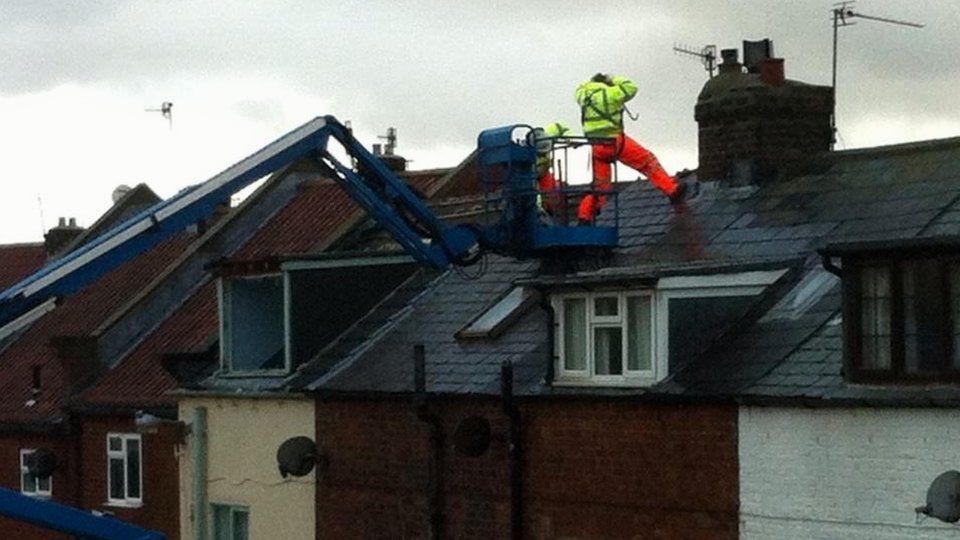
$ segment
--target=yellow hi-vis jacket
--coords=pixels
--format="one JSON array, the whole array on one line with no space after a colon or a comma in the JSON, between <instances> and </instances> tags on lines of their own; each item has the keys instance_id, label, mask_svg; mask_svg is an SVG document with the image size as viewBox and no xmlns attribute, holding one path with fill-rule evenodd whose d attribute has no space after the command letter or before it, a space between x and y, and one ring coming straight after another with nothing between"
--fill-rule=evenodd
<instances>
[{"instance_id":1,"label":"yellow hi-vis jacket","mask_svg":"<svg viewBox=\"0 0 960 540\"><path fill-rule=\"evenodd\" d=\"M545 126L542 130L542 136L546 138L552 138L570 135L572 130L564 123L560 122L555 122ZM546 173L551 164L551 152L548 150L538 152L537 165L537 169L540 176Z\"/></svg>"},{"instance_id":2,"label":"yellow hi-vis jacket","mask_svg":"<svg viewBox=\"0 0 960 540\"><path fill-rule=\"evenodd\" d=\"M605 137L616 136L623 132L623 123L622 119L624 104L635 96L637 92L636 84L624 76L614 76L612 78L613 86L608 85L603 82L595 82L590 80L580 85L575 94L576 99L581 108L581 120L585 135L592 137Z\"/></svg>"}]
</instances>

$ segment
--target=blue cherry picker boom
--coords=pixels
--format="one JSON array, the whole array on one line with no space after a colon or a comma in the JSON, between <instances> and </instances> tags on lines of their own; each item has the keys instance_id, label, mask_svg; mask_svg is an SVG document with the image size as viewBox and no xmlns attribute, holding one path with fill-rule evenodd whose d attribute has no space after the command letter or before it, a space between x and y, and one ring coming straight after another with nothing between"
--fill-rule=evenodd
<instances>
[{"instance_id":1,"label":"blue cherry picker boom","mask_svg":"<svg viewBox=\"0 0 960 540\"><path fill-rule=\"evenodd\" d=\"M617 214L602 225L568 226L560 219L542 221L538 208L536 165L538 150L542 152L595 142L582 137L538 138L538 131L527 125L512 125L483 131L478 138L477 160L486 207L499 216L492 224L451 224L444 221L378 158L366 150L343 124L330 115L313 119L203 183L186 189L133 217L0 293L0 342L53 307L57 299L78 290L96 279L209 215L236 192L287 165L303 159L313 159L417 261L438 268L473 265L485 252L525 258L552 252L566 254L572 249L607 249L617 245ZM91 540L161 540L164 534L123 523L116 519L0 488L0 515ZM580 196L585 188L562 187L550 196ZM344 153L357 163L356 169L337 158ZM602 193L615 199L615 191Z\"/></svg>"},{"instance_id":2,"label":"blue cherry picker boom","mask_svg":"<svg viewBox=\"0 0 960 540\"><path fill-rule=\"evenodd\" d=\"M203 183L191 187L133 217L0 293L0 339L3 328L58 297L66 296L187 227L206 218L230 196L259 179L291 163L311 156L322 164L345 191L392 235L415 260L438 268L469 265L487 251L523 259L540 253L578 248L610 248L617 245L616 209L612 220L590 226L570 226L559 221L543 222L538 212L535 164L538 142L536 129L521 124L485 130L478 137L478 164L487 207L500 213L499 220L492 225L450 224L443 221L405 183L354 138L350 130L330 115L313 119ZM584 137L557 137L545 142L561 147L592 142ZM356 171L335 156L337 145L358 164ZM563 187L565 197L586 188ZM607 197L615 198L616 192L608 192Z\"/></svg>"}]
</instances>

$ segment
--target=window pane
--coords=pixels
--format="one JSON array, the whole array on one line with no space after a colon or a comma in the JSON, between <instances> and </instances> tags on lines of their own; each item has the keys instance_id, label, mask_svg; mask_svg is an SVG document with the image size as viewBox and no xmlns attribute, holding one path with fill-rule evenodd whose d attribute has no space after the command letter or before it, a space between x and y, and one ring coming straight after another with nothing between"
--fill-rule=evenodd
<instances>
[{"instance_id":1,"label":"window pane","mask_svg":"<svg viewBox=\"0 0 960 540\"><path fill-rule=\"evenodd\" d=\"M614 296L615 297L597 297L594 301L594 312L596 316L608 317L614 317L618 316L618 298Z\"/></svg>"},{"instance_id":2,"label":"window pane","mask_svg":"<svg viewBox=\"0 0 960 540\"><path fill-rule=\"evenodd\" d=\"M36 493L37 489L37 478L33 475L23 471L22 476L22 484L24 493Z\"/></svg>"},{"instance_id":3,"label":"window pane","mask_svg":"<svg viewBox=\"0 0 960 540\"><path fill-rule=\"evenodd\" d=\"M652 369L651 339L650 297L631 297L627 298L628 336L627 350L628 354L628 371L647 371Z\"/></svg>"},{"instance_id":4,"label":"window pane","mask_svg":"<svg viewBox=\"0 0 960 540\"><path fill-rule=\"evenodd\" d=\"M953 356L951 366L956 369L960 369L960 265L951 265L949 270L950 290L950 308L952 323Z\"/></svg>"},{"instance_id":5,"label":"window pane","mask_svg":"<svg viewBox=\"0 0 960 540\"><path fill-rule=\"evenodd\" d=\"M108 458L109 477L109 499L125 499L124 486L124 464L122 459L116 458Z\"/></svg>"},{"instance_id":6,"label":"window pane","mask_svg":"<svg viewBox=\"0 0 960 540\"><path fill-rule=\"evenodd\" d=\"M947 321L946 301L947 301L941 264L936 259L910 261L903 266L904 339L905 357L905 371L910 372L940 372L947 363L947 348L950 344L945 338L950 332Z\"/></svg>"},{"instance_id":7,"label":"window pane","mask_svg":"<svg viewBox=\"0 0 960 540\"><path fill-rule=\"evenodd\" d=\"M127 498L140 498L141 494L140 483L140 441L137 439L128 439L127 442Z\"/></svg>"},{"instance_id":8,"label":"window pane","mask_svg":"<svg viewBox=\"0 0 960 540\"><path fill-rule=\"evenodd\" d=\"M213 516L214 540L231 540L230 529L231 522L230 507L219 505L213 505Z\"/></svg>"},{"instance_id":9,"label":"window pane","mask_svg":"<svg viewBox=\"0 0 960 540\"><path fill-rule=\"evenodd\" d=\"M39 492L46 493L50 493L51 489L50 487L51 479L50 475L45 477L36 478L37 490Z\"/></svg>"},{"instance_id":10,"label":"window pane","mask_svg":"<svg viewBox=\"0 0 960 540\"><path fill-rule=\"evenodd\" d=\"M233 540L248 540L248 512L240 509L234 509L232 516L232 526Z\"/></svg>"},{"instance_id":11,"label":"window pane","mask_svg":"<svg viewBox=\"0 0 960 540\"><path fill-rule=\"evenodd\" d=\"M108 447L110 451L122 451L122 439L119 437L109 437L108 442Z\"/></svg>"},{"instance_id":12,"label":"window pane","mask_svg":"<svg viewBox=\"0 0 960 540\"><path fill-rule=\"evenodd\" d=\"M564 299L563 304L563 323L562 328L564 339L564 348L563 354L565 370L586 370L586 303L584 299L576 299Z\"/></svg>"},{"instance_id":13,"label":"window pane","mask_svg":"<svg viewBox=\"0 0 960 540\"><path fill-rule=\"evenodd\" d=\"M594 329L594 351L595 375L622 375L622 328L618 327L598 327Z\"/></svg>"},{"instance_id":14,"label":"window pane","mask_svg":"<svg viewBox=\"0 0 960 540\"><path fill-rule=\"evenodd\" d=\"M891 369L891 302L890 273L888 268L884 267L863 268L861 275L861 303L862 367L866 369Z\"/></svg>"}]
</instances>

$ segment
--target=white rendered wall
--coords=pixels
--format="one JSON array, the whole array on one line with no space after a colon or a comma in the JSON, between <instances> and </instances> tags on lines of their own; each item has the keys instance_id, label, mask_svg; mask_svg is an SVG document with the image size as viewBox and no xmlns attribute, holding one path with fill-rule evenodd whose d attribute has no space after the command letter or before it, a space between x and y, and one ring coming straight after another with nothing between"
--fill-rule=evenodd
<instances>
[{"instance_id":1,"label":"white rendered wall","mask_svg":"<svg viewBox=\"0 0 960 540\"><path fill-rule=\"evenodd\" d=\"M746 539L849 539L860 540L939 539L960 539L960 528L929 518L917 525L914 507L924 505L927 487L938 474L951 469L960 470L960 411L941 409L824 409L741 407L739 417L740 505L740 537Z\"/></svg>"}]
</instances>

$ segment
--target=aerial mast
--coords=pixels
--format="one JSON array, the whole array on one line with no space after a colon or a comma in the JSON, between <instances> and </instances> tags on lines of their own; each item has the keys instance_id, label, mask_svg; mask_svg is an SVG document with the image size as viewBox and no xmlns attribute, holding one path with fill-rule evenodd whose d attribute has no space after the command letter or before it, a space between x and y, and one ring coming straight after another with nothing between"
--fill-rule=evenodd
<instances>
[{"instance_id":1,"label":"aerial mast","mask_svg":"<svg viewBox=\"0 0 960 540\"><path fill-rule=\"evenodd\" d=\"M831 127L833 134L831 148L835 143L837 135L836 121L837 85L838 45L838 32L839 28L856 24L853 19L857 18L890 24L915 28L924 28L924 24L869 15L854 11L853 7L856 0L846 0L834 4L832 11L833 31L832 68L831 86L834 98L833 111L831 118Z\"/></svg>"}]
</instances>

